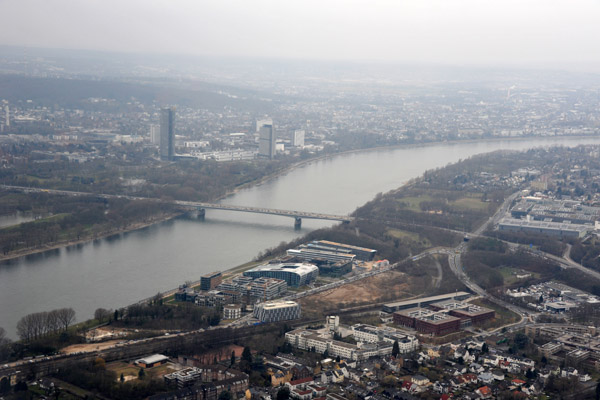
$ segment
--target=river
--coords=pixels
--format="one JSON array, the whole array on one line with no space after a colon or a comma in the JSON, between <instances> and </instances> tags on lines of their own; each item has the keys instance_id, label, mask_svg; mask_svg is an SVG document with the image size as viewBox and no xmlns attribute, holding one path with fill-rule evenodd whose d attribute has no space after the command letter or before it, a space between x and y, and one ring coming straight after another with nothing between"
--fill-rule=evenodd
<instances>
[{"instance_id":1,"label":"river","mask_svg":"<svg viewBox=\"0 0 600 400\"><path fill-rule=\"evenodd\" d=\"M16 338L16 324L24 314L64 307L74 307L78 322L93 317L94 310L100 307L111 309L122 307L176 286L188 280L198 280L201 275L212 271L229 269L251 260L262 250L293 239L312 230L333 224L327 221L303 220L302 230L294 230L293 219L266 215L207 210L205 221L179 218L138 230L83 244L22 257L0 263L0 326L5 328L10 337ZM538 146L590 144L600 144L600 138L546 138L528 140L438 144L419 147L384 149L345 154L313 162L260 185L240 191L222 201L229 204L340 214L348 214L380 192L385 192L398 187L427 170L443 166L476 154L502 149L523 150Z\"/></svg>"}]
</instances>

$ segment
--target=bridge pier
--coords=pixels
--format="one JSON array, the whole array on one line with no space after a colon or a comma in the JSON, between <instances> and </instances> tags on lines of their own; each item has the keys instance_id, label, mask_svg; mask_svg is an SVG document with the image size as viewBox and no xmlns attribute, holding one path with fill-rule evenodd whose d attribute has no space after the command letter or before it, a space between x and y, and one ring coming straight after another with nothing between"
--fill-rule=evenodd
<instances>
[{"instance_id":1,"label":"bridge pier","mask_svg":"<svg viewBox=\"0 0 600 400\"><path fill-rule=\"evenodd\" d=\"M205 214L205 209L203 208L198 207L191 210L190 210L186 213L189 218L204 220Z\"/></svg>"},{"instance_id":2,"label":"bridge pier","mask_svg":"<svg viewBox=\"0 0 600 400\"><path fill-rule=\"evenodd\" d=\"M299 217L295 217L294 228L297 230L301 229L302 219Z\"/></svg>"}]
</instances>

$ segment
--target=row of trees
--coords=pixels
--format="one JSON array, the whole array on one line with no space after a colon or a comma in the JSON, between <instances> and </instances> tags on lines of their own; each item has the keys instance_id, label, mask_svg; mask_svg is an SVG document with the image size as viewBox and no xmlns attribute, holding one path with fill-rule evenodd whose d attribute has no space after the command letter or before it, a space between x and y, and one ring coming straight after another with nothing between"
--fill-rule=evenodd
<instances>
[{"instance_id":1,"label":"row of trees","mask_svg":"<svg viewBox=\"0 0 600 400\"><path fill-rule=\"evenodd\" d=\"M27 342L39 339L47 335L60 331L67 331L69 327L75 320L75 311L71 308L61 308L56 310L33 313L26 315L20 319L17 325L17 332L20 338Z\"/></svg>"}]
</instances>

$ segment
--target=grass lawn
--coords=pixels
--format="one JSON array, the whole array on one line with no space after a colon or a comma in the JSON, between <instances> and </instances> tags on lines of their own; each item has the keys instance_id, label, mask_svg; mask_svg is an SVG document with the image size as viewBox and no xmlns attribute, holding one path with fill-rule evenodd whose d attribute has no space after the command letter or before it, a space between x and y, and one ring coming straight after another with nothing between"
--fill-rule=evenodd
<instances>
[{"instance_id":1,"label":"grass lawn","mask_svg":"<svg viewBox=\"0 0 600 400\"><path fill-rule=\"evenodd\" d=\"M386 232L393 237L400 239L407 239L413 241L417 243L422 243L425 247L429 247L432 245L428 239L423 239L419 234L412 232L396 229L390 229Z\"/></svg>"},{"instance_id":2,"label":"grass lawn","mask_svg":"<svg viewBox=\"0 0 600 400\"><path fill-rule=\"evenodd\" d=\"M451 207L452 207L458 210L474 210L485 211L488 209L489 203L483 202L481 200L481 196L477 197L472 197L464 197L450 203Z\"/></svg>"},{"instance_id":3,"label":"grass lawn","mask_svg":"<svg viewBox=\"0 0 600 400\"><path fill-rule=\"evenodd\" d=\"M537 273L533 273L519 269L508 267L504 267L496 268L502 275L504 279L504 285L512 285L518 282L523 280L516 277L517 273L527 274L531 274L534 278L539 278L541 275Z\"/></svg>"},{"instance_id":4,"label":"grass lawn","mask_svg":"<svg viewBox=\"0 0 600 400\"><path fill-rule=\"evenodd\" d=\"M407 197L403 197L397 200L400 206L409 210L416 212L422 212L420 206L422 202L431 201L435 199L429 195L418 195L420 196Z\"/></svg>"},{"instance_id":5,"label":"grass lawn","mask_svg":"<svg viewBox=\"0 0 600 400\"><path fill-rule=\"evenodd\" d=\"M140 369L141 368L134 365L124 362L113 362L107 364L106 367L107 369L115 372L119 379L122 373L125 377L129 376L133 376L137 377Z\"/></svg>"}]
</instances>

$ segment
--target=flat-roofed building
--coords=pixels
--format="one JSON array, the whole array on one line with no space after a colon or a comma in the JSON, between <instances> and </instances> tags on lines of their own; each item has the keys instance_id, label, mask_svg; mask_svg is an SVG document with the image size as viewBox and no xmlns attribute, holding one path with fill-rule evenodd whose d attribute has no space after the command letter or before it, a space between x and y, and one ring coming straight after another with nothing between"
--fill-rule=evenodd
<instances>
[{"instance_id":1,"label":"flat-roofed building","mask_svg":"<svg viewBox=\"0 0 600 400\"><path fill-rule=\"evenodd\" d=\"M331 241L323 240L317 240L306 245L310 247L320 248L324 250L334 251L341 252L347 252L356 255L356 258L362 261L372 261L375 257L377 251L373 249L365 248Z\"/></svg>"},{"instance_id":2,"label":"flat-roofed building","mask_svg":"<svg viewBox=\"0 0 600 400\"><path fill-rule=\"evenodd\" d=\"M351 327L352 331L352 335L357 342L376 343L388 342L392 344L397 341L401 353L407 353L418 349L419 343L418 339L415 336L406 334L390 327L379 327L363 324L356 324Z\"/></svg>"},{"instance_id":3,"label":"flat-roofed building","mask_svg":"<svg viewBox=\"0 0 600 400\"><path fill-rule=\"evenodd\" d=\"M156 354L140 359L136 360L135 363L143 368L151 368L155 366L164 364L168 361L168 357L165 356L160 354Z\"/></svg>"},{"instance_id":4,"label":"flat-roofed building","mask_svg":"<svg viewBox=\"0 0 600 400\"><path fill-rule=\"evenodd\" d=\"M249 285L250 291L249 293L252 300L267 301L281 296L287 289L287 285L285 281L281 279L261 277L253 280Z\"/></svg>"},{"instance_id":5,"label":"flat-roofed building","mask_svg":"<svg viewBox=\"0 0 600 400\"><path fill-rule=\"evenodd\" d=\"M532 233L542 234L552 236L582 238L590 231L594 229L592 225L574 224L563 222L539 221L531 221L506 218L499 222L498 228L502 231L506 231Z\"/></svg>"},{"instance_id":6,"label":"flat-roofed building","mask_svg":"<svg viewBox=\"0 0 600 400\"><path fill-rule=\"evenodd\" d=\"M243 273L244 276L248 276L256 279L261 277L274 278L284 280L288 286L292 286L297 287L305 285L313 281L317 278L319 272L318 267L312 264L304 263L281 263L277 264L264 264L256 267Z\"/></svg>"},{"instance_id":7,"label":"flat-roofed building","mask_svg":"<svg viewBox=\"0 0 600 400\"><path fill-rule=\"evenodd\" d=\"M404 310L395 312L393 316L395 323L401 325L413 328L419 332L426 334L443 335L460 330L461 324L460 318L448 315L446 312L436 311L420 308L414 308L412 309Z\"/></svg>"},{"instance_id":8,"label":"flat-roofed building","mask_svg":"<svg viewBox=\"0 0 600 400\"><path fill-rule=\"evenodd\" d=\"M230 320L237 319L241 317L241 306L240 306L236 304L228 304L223 307L223 318L226 320Z\"/></svg>"},{"instance_id":9,"label":"flat-roofed building","mask_svg":"<svg viewBox=\"0 0 600 400\"><path fill-rule=\"evenodd\" d=\"M468 321L469 324L479 324L495 317L495 311L484 307L469 303L451 300L430 304L431 308L438 311L445 310L451 315L459 318L464 321Z\"/></svg>"},{"instance_id":10,"label":"flat-roofed building","mask_svg":"<svg viewBox=\"0 0 600 400\"><path fill-rule=\"evenodd\" d=\"M270 302L257 304L254 308L254 317L263 322L274 322L297 319L301 317L301 309L298 303L291 301L281 301L277 302Z\"/></svg>"},{"instance_id":11,"label":"flat-roofed building","mask_svg":"<svg viewBox=\"0 0 600 400\"><path fill-rule=\"evenodd\" d=\"M201 369L194 367L189 367L163 376L166 383L176 383L177 387L180 388L192 386L201 379Z\"/></svg>"},{"instance_id":12,"label":"flat-roofed building","mask_svg":"<svg viewBox=\"0 0 600 400\"><path fill-rule=\"evenodd\" d=\"M204 291L207 291L215 289L222 281L222 276L221 272L212 272L214 273L207 274L201 277L200 282L200 289Z\"/></svg>"},{"instance_id":13,"label":"flat-roofed building","mask_svg":"<svg viewBox=\"0 0 600 400\"><path fill-rule=\"evenodd\" d=\"M454 299L453 300L461 301L466 299L471 296L468 292L461 291L445 294L427 297L397 302L384 304L383 307L383 311L388 313L392 313L396 311L418 307L425 307L437 302Z\"/></svg>"}]
</instances>

